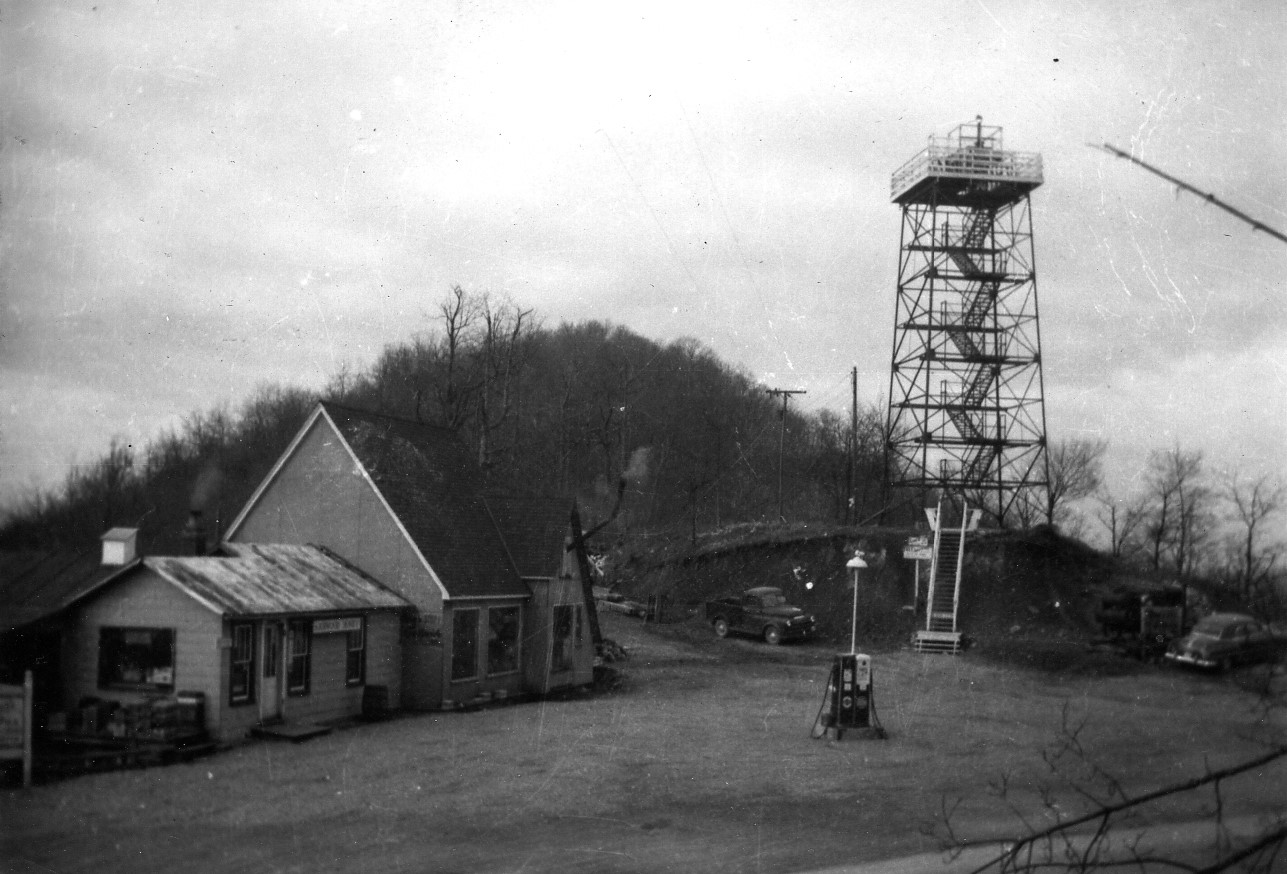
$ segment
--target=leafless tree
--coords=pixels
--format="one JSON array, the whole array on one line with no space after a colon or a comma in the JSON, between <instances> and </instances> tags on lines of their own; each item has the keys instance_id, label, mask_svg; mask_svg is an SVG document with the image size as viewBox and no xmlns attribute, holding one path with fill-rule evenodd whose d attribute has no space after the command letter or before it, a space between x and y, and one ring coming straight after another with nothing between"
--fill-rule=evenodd
<instances>
[{"instance_id":1,"label":"leafless tree","mask_svg":"<svg viewBox=\"0 0 1287 874\"><path fill-rule=\"evenodd\" d=\"M1205 483L1202 451L1183 451L1178 446L1170 450L1155 452L1150 456L1148 482L1152 504L1151 516L1144 526L1149 540L1152 566L1155 571L1162 569L1163 558L1169 556L1175 572L1182 576L1192 571L1201 545L1209 531L1212 492Z\"/></svg>"},{"instance_id":2,"label":"leafless tree","mask_svg":"<svg viewBox=\"0 0 1287 874\"><path fill-rule=\"evenodd\" d=\"M1281 544L1266 545L1263 541L1265 523L1287 507L1287 488L1280 479L1267 474L1250 481L1243 481L1236 471L1227 476L1223 484L1225 496L1234 509L1241 529L1237 538L1237 562L1234 568L1238 585L1244 600L1250 600L1254 589L1264 583L1271 575L1278 558Z\"/></svg>"},{"instance_id":3,"label":"leafless tree","mask_svg":"<svg viewBox=\"0 0 1287 874\"><path fill-rule=\"evenodd\" d=\"M1004 773L989 783L986 792L1015 819L1017 833L1008 839L993 842L971 869L971 874L1035 874L1052 871L1092 872L1109 870L1199 872L1274 872L1287 841L1287 810L1267 819L1254 834L1235 836L1228 827L1228 810L1246 778L1263 779L1265 771L1287 757L1287 746L1277 731L1263 738L1263 750L1225 767L1206 771L1142 792L1133 792L1099 764L1082 739L1087 720L1073 721L1065 704L1060 732L1041 757L1047 777L1018 780ZM1149 838L1148 829L1160 814L1173 816L1176 805L1194 809L1214 826L1209 846L1174 850ZM938 837L945 851L958 857L974 842L959 831L953 817L957 806L944 799L938 820L927 826L927 832ZM1272 671L1264 674L1265 685L1251 715L1261 723L1267 711L1282 707L1282 689L1274 687Z\"/></svg>"},{"instance_id":4,"label":"leafless tree","mask_svg":"<svg viewBox=\"0 0 1287 874\"><path fill-rule=\"evenodd\" d=\"M498 301L484 295L480 303L480 312L483 328L478 354L481 383L479 390L478 419L479 463L484 467L490 466L494 449L494 434L506 426L514 412L519 375L522 368L526 336L530 329L532 309L522 309L507 301Z\"/></svg>"},{"instance_id":5,"label":"leafless tree","mask_svg":"<svg viewBox=\"0 0 1287 874\"><path fill-rule=\"evenodd\" d=\"M1070 504L1095 494L1102 485L1102 462L1108 446L1107 441L1077 438L1061 441L1049 448L1047 456L1048 461L1049 479L1046 495L1045 515L1048 525L1066 524L1070 511Z\"/></svg>"},{"instance_id":6,"label":"leafless tree","mask_svg":"<svg viewBox=\"0 0 1287 874\"><path fill-rule=\"evenodd\" d=\"M1110 552L1116 559L1125 557L1144 525L1149 513L1148 505L1143 500L1125 501L1101 490L1097 497L1101 507L1097 517L1107 530L1110 540Z\"/></svg>"}]
</instances>

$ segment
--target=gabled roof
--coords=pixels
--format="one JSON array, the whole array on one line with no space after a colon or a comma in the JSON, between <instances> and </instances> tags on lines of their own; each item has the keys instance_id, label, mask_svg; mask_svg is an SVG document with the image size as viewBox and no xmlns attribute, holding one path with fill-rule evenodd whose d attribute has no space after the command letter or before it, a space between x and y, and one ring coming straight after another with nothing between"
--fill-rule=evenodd
<instances>
[{"instance_id":1,"label":"gabled roof","mask_svg":"<svg viewBox=\"0 0 1287 874\"><path fill-rule=\"evenodd\" d=\"M34 622L55 614L75 600L96 588L138 562L123 566L103 566L98 549L81 553L52 551L0 553L0 632Z\"/></svg>"},{"instance_id":2,"label":"gabled roof","mask_svg":"<svg viewBox=\"0 0 1287 874\"><path fill-rule=\"evenodd\" d=\"M488 492L487 502L508 545L510 554L524 578L550 578L558 575L562 566L566 541L571 532L570 511L573 500L540 496L521 496Z\"/></svg>"},{"instance_id":3,"label":"gabled roof","mask_svg":"<svg viewBox=\"0 0 1287 874\"><path fill-rule=\"evenodd\" d=\"M526 597L530 594L511 558L504 540L484 500L482 474L471 453L455 433L447 429L323 402L321 408L446 589L450 598Z\"/></svg>"},{"instance_id":4,"label":"gabled roof","mask_svg":"<svg viewBox=\"0 0 1287 874\"><path fill-rule=\"evenodd\" d=\"M407 601L382 586L363 572L327 550L316 546L245 544L224 544L223 549L229 556L175 557L149 557L142 560L144 565L212 610L225 616L254 616L396 609L409 606Z\"/></svg>"}]
</instances>

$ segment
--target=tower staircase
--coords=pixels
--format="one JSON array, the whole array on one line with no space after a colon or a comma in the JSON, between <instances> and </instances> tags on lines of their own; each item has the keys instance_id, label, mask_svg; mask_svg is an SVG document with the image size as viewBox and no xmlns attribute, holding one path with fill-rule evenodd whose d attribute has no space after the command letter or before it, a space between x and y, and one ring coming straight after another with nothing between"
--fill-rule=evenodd
<instances>
[{"instance_id":1,"label":"tower staircase","mask_svg":"<svg viewBox=\"0 0 1287 874\"><path fill-rule=\"evenodd\" d=\"M941 501L937 511L928 511L935 531L932 564L926 602L926 621L924 629L917 631L912 642L917 652L955 654L961 651L961 635L957 621L966 537L970 515L968 508L963 508L960 527L948 527L942 513L943 505Z\"/></svg>"},{"instance_id":2,"label":"tower staircase","mask_svg":"<svg viewBox=\"0 0 1287 874\"><path fill-rule=\"evenodd\" d=\"M945 243L943 249L968 284L962 291L963 304L960 309L943 308L942 322L950 339L967 366L958 396L944 401L950 418L960 434L973 448L963 469L965 481L978 483L985 479L999 453L999 446L982 442L989 429L975 418L998 379L1000 350L994 336L991 351L985 329L1005 275L1004 269L985 270L980 264L981 259L998 259L995 251L985 247L994 217L990 210L977 210L968 214L962 230L954 236L950 228L944 227Z\"/></svg>"}]
</instances>

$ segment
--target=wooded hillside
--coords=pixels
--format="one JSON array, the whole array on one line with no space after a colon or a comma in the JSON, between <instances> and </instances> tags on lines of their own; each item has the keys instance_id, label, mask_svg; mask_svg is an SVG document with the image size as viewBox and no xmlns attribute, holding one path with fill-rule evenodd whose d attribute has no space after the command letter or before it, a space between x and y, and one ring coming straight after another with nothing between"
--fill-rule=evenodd
<instances>
[{"instance_id":1,"label":"wooded hillside","mask_svg":"<svg viewBox=\"0 0 1287 874\"><path fill-rule=\"evenodd\" d=\"M621 327L597 321L543 328L532 310L456 288L446 295L423 332L389 345L367 371L336 373L320 396L346 405L450 427L473 449L494 488L578 497L588 525L610 513L622 481L626 487L618 525L624 530L684 533L780 516L795 521L854 522L877 511L881 495L881 411L859 410L854 430L849 411L811 414L783 404L752 379L692 339L662 345ZM297 431L319 395L290 386L265 386L234 410L222 405L191 412L180 427L136 448L109 438L99 459L69 471L62 488L29 495L0 528L0 548L91 548L105 529L118 525L141 528L141 549L155 553L185 550L181 532L190 509L203 509L209 526L226 526ZM850 462L851 432L857 442Z\"/></svg>"}]
</instances>

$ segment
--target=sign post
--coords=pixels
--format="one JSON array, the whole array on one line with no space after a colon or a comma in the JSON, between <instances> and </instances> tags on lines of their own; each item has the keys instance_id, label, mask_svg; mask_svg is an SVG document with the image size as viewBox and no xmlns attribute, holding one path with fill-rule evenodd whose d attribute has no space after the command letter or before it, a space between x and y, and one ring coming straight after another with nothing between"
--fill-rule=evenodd
<instances>
[{"instance_id":1,"label":"sign post","mask_svg":"<svg viewBox=\"0 0 1287 874\"><path fill-rule=\"evenodd\" d=\"M32 725L33 679L30 671L25 671L23 685L0 685L0 760L21 759L23 763L23 788L30 787L32 778Z\"/></svg>"},{"instance_id":2,"label":"sign post","mask_svg":"<svg viewBox=\"0 0 1287 874\"><path fill-rule=\"evenodd\" d=\"M933 560L933 550L930 544L928 536L921 535L909 538L904 548L903 557L907 560L915 561L914 591L913 610L919 605L919 582L921 561Z\"/></svg>"}]
</instances>

